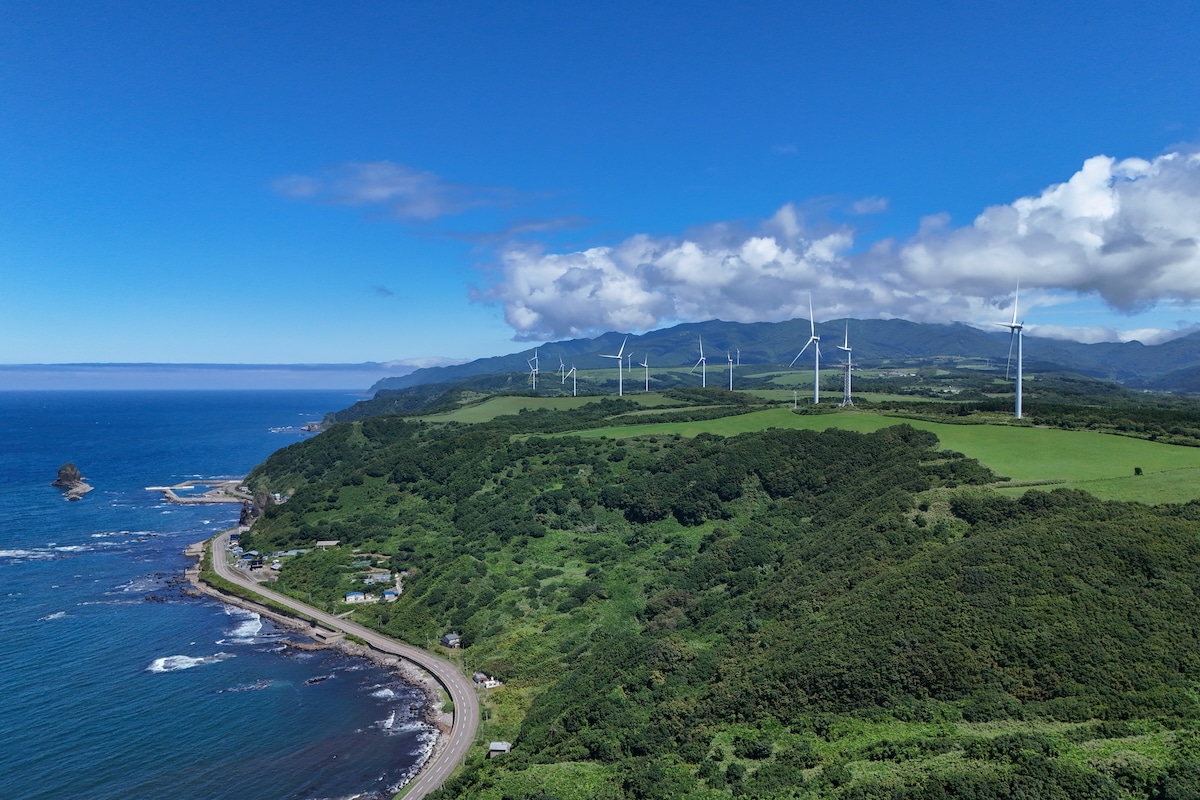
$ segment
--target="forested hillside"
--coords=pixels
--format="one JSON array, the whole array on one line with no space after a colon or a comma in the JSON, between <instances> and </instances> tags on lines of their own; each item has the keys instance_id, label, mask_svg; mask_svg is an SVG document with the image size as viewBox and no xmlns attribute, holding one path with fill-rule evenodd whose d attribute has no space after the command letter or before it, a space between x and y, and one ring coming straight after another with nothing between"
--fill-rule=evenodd
<instances>
[{"instance_id":1,"label":"forested hillside","mask_svg":"<svg viewBox=\"0 0 1200 800\"><path fill-rule=\"evenodd\" d=\"M872 434L771 430L734 437L583 439L568 432L604 423L624 405L611 400L575 411L528 413L476 425L430 425L391 415L345 423L275 454L248 479L256 488L295 493L287 503L270 508L243 541L260 550L310 546L316 539L339 539L343 546L290 559L280 587L334 609L367 558L409 573L399 602L356 609L355 617L423 647L451 629L462 633L470 666L497 675L508 685L492 694L483 736L514 741L514 752L499 760L472 759L444 795L477 798L667 798L1200 797L1197 681L1200 677L1200 504L1156 508L1099 501L1079 491L1029 492L1017 501L985 488L996 476L970 458L940 450L934 435L902 425Z\"/></svg>"}]
</instances>

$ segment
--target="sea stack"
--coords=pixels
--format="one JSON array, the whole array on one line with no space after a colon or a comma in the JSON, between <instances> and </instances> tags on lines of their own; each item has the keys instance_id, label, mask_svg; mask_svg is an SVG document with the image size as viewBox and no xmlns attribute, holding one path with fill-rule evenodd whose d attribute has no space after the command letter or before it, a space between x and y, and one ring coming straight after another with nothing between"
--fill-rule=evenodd
<instances>
[{"instance_id":1,"label":"sea stack","mask_svg":"<svg viewBox=\"0 0 1200 800\"><path fill-rule=\"evenodd\" d=\"M51 484L65 490L65 498L69 501L77 501L94 488L85 482L80 472L74 463L69 462L58 469L57 479Z\"/></svg>"}]
</instances>

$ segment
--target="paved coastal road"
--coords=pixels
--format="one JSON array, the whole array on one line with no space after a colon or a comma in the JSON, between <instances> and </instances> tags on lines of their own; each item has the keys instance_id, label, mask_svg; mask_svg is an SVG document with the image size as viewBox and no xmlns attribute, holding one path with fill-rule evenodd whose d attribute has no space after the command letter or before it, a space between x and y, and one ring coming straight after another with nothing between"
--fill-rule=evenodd
<instances>
[{"instance_id":1,"label":"paved coastal road","mask_svg":"<svg viewBox=\"0 0 1200 800\"><path fill-rule=\"evenodd\" d=\"M421 666L435 677L451 697L454 709L452 728L443 747L423 768L417 778L408 785L404 800L416 800L439 788L463 761L476 736L480 717L479 701L473 684L456 666L447 660L379 633L356 623L336 617L264 587L227 562L226 551L230 530L213 539L212 559L217 575L318 621L324 626L359 637L379 651L400 656Z\"/></svg>"}]
</instances>

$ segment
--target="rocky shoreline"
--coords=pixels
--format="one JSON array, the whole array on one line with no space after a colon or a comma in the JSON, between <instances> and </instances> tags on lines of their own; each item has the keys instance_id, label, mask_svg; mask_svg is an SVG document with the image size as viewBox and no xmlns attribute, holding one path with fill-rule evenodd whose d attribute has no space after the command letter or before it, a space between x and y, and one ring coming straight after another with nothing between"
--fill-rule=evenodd
<instances>
[{"instance_id":1,"label":"rocky shoreline","mask_svg":"<svg viewBox=\"0 0 1200 800\"><path fill-rule=\"evenodd\" d=\"M406 683L421 689L426 699L423 710L423 720L435 733L436 737L432 747L424 760L413 773L414 778L426 763L431 763L444 746L453 721L453 715L443 710L444 694L436 678L420 666L402 657L378 652L368 647L351 642L343 637L327 638L316 636L317 629L307 621L300 620L245 598L223 592L201 581L199 567L187 569L186 576L196 593L212 597L224 603L254 612L298 634L303 634L308 640L285 642L287 646L302 650L335 649L348 655L367 659L373 663L396 671ZM195 555L189 547L188 555Z\"/></svg>"}]
</instances>

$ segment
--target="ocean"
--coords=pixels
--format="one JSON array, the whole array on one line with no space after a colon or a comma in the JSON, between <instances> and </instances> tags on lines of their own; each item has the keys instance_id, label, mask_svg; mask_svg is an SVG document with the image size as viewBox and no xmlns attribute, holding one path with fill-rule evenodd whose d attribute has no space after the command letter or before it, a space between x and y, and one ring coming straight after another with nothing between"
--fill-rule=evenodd
<instances>
[{"instance_id":1,"label":"ocean","mask_svg":"<svg viewBox=\"0 0 1200 800\"><path fill-rule=\"evenodd\" d=\"M433 734L422 722L423 695L384 668L331 651L298 651L284 646L288 633L253 614L180 591L185 547L237 524L237 505L171 506L147 488L203 477L242 476L272 452L309 436L299 426L358 400L346 391L259 391L63 392L0 392L0 742L0 794L7 800L72 797L132 800L167 798L261 800L389 797L427 753ZM60 465L73 461L95 490L77 502L67 502L52 484Z\"/></svg>"}]
</instances>

